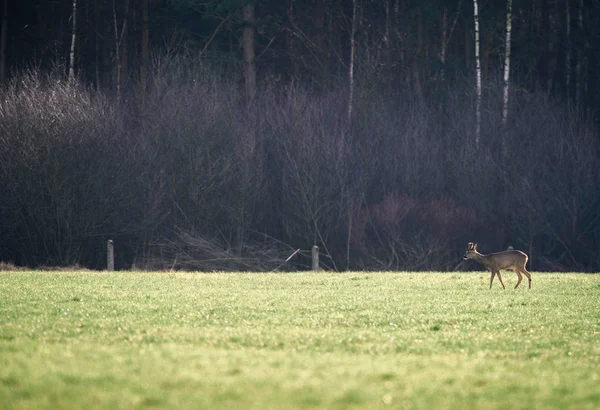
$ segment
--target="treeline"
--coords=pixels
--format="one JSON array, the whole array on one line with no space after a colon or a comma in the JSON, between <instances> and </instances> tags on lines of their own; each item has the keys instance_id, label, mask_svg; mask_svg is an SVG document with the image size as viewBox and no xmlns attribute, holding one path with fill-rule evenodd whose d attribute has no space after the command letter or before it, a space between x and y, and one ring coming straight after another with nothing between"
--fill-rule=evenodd
<instances>
[{"instance_id":1,"label":"treeline","mask_svg":"<svg viewBox=\"0 0 600 410\"><path fill-rule=\"evenodd\" d=\"M24 67L59 68L66 75L70 70L84 82L115 93L147 86L154 53L189 57L218 68L219 75L241 84L245 78L256 76L257 87L300 84L327 91L347 80L353 45L357 80L407 90L411 98L433 100L438 90L472 75L476 65L474 47L474 2L470 0L87 0L31 0L14 2L2 0L0 40L0 83L19 74ZM597 45L600 41L600 0L532 0L512 2L511 81L528 90L541 90L568 103L600 113L599 55ZM484 85L505 63L508 0L500 1L478 0L481 64Z\"/></svg>"},{"instance_id":2,"label":"treeline","mask_svg":"<svg viewBox=\"0 0 600 410\"><path fill-rule=\"evenodd\" d=\"M529 252L532 270L600 270L600 163L598 129L600 90L597 43L600 39L600 0L535 0L530 2L441 0L218 0L76 0L3 2L0 15L0 260L30 266L79 264L93 268L104 268L106 240L114 239L118 268L155 268L263 270L304 268L310 264L308 252L314 244L320 246L322 263L329 269L461 269L460 257L467 242L478 242L483 253L512 246ZM478 5L479 45L475 46L474 4Z\"/></svg>"},{"instance_id":3,"label":"treeline","mask_svg":"<svg viewBox=\"0 0 600 410\"><path fill-rule=\"evenodd\" d=\"M509 127L499 127L502 108L502 84L489 84L484 97L481 142L474 142L474 92L471 83L446 89L434 104L416 100L392 90L357 87L353 119L347 120L347 87L318 92L307 88L265 89L248 105L239 86L194 66L165 58L152 67L149 91L124 103L103 91L44 72L28 71L9 83L0 104L0 259L28 266L80 264L92 268L104 267L106 239L115 240L118 268L153 268L270 270L304 268L311 262L303 251L286 264L282 263L296 248L308 252L314 243L320 246L323 264L332 269L457 269L467 241L479 242L483 252L513 246L531 254L531 269L596 270L600 269L600 158L594 126L579 111L569 110L543 92L515 92Z\"/></svg>"}]
</instances>

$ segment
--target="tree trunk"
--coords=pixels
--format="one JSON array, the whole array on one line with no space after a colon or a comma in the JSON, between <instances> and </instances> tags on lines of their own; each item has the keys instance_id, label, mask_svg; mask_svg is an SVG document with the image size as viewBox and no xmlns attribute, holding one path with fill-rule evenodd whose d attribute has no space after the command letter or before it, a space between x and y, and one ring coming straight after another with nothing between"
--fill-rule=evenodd
<instances>
[{"instance_id":1,"label":"tree trunk","mask_svg":"<svg viewBox=\"0 0 600 410\"><path fill-rule=\"evenodd\" d=\"M142 27L141 50L140 78L140 85L142 93L143 95L146 90L147 86L147 70L149 62L149 7L148 0L142 0Z\"/></svg>"},{"instance_id":2,"label":"tree trunk","mask_svg":"<svg viewBox=\"0 0 600 410\"><path fill-rule=\"evenodd\" d=\"M354 84L354 69L356 50L356 43L355 39L357 19L357 0L353 0L352 16L352 20L350 42L350 53L349 76L349 86L348 109L348 119L350 123L353 110Z\"/></svg>"},{"instance_id":3,"label":"tree trunk","mask_svg":"<svg viewBox=\"0 0 600 410\"><path fill-rule=\"evenodd\" d=\"M583 102L584 87L583 68L585 56L586 56L589 44L584 32L584 19L583 15L584 5L584 1L580 0L578 8L577 27L577 38L584 39L582 44L578 44L576 67L576 83L575 98L577 106L580 107Z\"/></svg>"},{"instance_id":4,"label":"tree trunk","mask_svg":"<svg viewBox=\"0 0 600 410\"><path fill-rule=\"evenodd\" d=\"M8 0L4 0L3 5L2 26L0 36L1 36L0 41L0 84L4 84L6 80L6 50L8 30Z\"/></svg>"},{"instance_id":5,"label":"tree trunk","mask_svg":"<svg viewBox=\"0 0 600 410\"><path fill-rule=\"evenodd\" d=\"M540 0L540 12L539 29L536 34L537 42L536 40L536 45L540 51L540 56L537 61L536 70L538 74L538 78L539 84L542 90L547 91L549 86L549 71L548 62L549 58L548 39L550 30L549 13L549 8L547 4L547 0Z\"/></svg>"},{"instance_id":6,"label":"tree trunk","mask_svg":"<svg viewBox=\"0 0 600 410\"><path fill-rule=\"evenodd\" d=\"M448 33L448 10L447 6L444 6L442 15L441 45L439 57L441 66L440 73L440 81L444 82L445 78L445 67L447 47L448 39L447 41Z\"/></svg>"},{"instance_id":7,"label":"tree trunk","mask_svg":"<svg viewBox=\"0 0 600 410\"><path fill-rule=\"evenodd\" d=\"M473 39L470 34L470 30L464 30L464 67L470 69L472 65L472 53L474 49L473 44Z\"/></svg>"},{"instance_id":8,"label":"tree trunk","mask_svg":"<svg viewBox=\"0 0 600 410\"><path fill-rule=\"evenodd\" d=\"M75 80L75 58L76 36L76 27L77 5L77 0L73 0L72 7L72 35L70 51L69 66L68 80L71 82Z\"/></svg>"},{"instance_id":9,"label":"tree trunk","mask_svg":"<svg viewBox=\"0 0 600 410\"><path fill-rule=\"evenodd\" d=\"M127 29L127 19L130 0L126 0L123 22L119 34L119 28L117 15L116 0L113 0L113 17L115 41L115 51L116 67L117 71L116 74L117 104L120 103L122 94L123 78L123 57L121 48L122 46L124 36Z\"/></svg>"},{"instance_id":10,"label":"tree trunk","mask_svg":"<svg viewBox=\"0 0 600 410\"><path fill-rule=\"evenodd\" d=\"M324 0L316 0L315 17L314 22L316 34L315 43L317 50L317 54L320 61L321 67L317 77L320 87L324 87L328 74L329 60L325 48L325 18L326 16Z\"/></svg>"},{"instance_id":11,"label":"tree trunk","mask_svg":"<svg viewBox=\"0 0 600 410\"><path fill-rule=\"evenodd\" d=\"M250 102L256 93L256 73L255 50L254 38L255 20L255 12L253 3L248 5L244 6L243 11L244 26L242 36L242 43L244 55L245 92L248 103Z\"/></svg>"},{"instance_id":12,"label":"tree trunk","mask_svg":"<svg viewBox=\"0 0 600 410\"><path fill-rule=\"evenodd\" d=\"M481 110L482 88L481 70L480 51L479 19L478 0L474 0L474 15L475 37L475 49L476 71L476 120L475 143L477 149L479 146L481 130Z\"/></svg>"},{"instance_id":13,"label":"tree trunk","mask_svg":"<svg viewBox=\"0 0 600 410\"><path fill-rule=\"evenodd\" d=\"M132 25L128 20L128 14L126 14L124 18L123 29L121 35L120 47L121 49L121 90L124 89L128 79L129 73L128 74L129 62L129 50L128 46L129 44L129 40L128 35L129 29L128 25Z\"/></svg>"},{"instance_id":14,"label":"tree trunk","mask_svg":"<svg viewBox=\"0 0 600 410\"><path fill-rule=\"evenodd\" d=\"M502 123L503 127L506 128L508 120L509 101L510 73L511 36L512 26L512 0L507 0L506 28L505 47L504 75L503 80L503 100Z\"/></svg>"},{"instance_id":15,"label":"tree trunk","mask_svg":"<svg viewBox=\"0 0 600 410\"><path fill-rule=\"evenodd\" d=\"M384 42L387 52L389 53L391 45L391 24L392 18L391 20L392 12L390 2L390 0L386 0L384 5L385 9L385 19L384 38ZM386 63L390 63L387 60Z\"/></svg>"},{"instance_id":16,"label":"tree trunk","mask_svg":"<svg viewBox=\"0 0 600 410\"><path fill-rule=\"evenodd\" d=\"M565 92L567 104L570 104L571 94L571 16L570 9L569 0L565 0L565 20L566 18L565 30L566 39L565 46Z\"/></svg>"},{"instance_id":17,"label":"tree trunk","mask_svg":"<svg viewBox=\"0 0 600 410\"><path fill-rule=\"evenodd\" d=\"M116 74L116 83L117 99L117 103L120 103L121 93L121 61L120 42L117 18L116 2L117 1L113 0L113 20L114 26L115 44L115 48Z\"/></svg>"},{"instance_id":18,"label":"tree trunk","mask_svg":"<svg viewBox=\"0 0 600 410\"><path fill-rule=\"evenodd\" d=\"M95 75L96 89L99 90L100 88L100 62L99 39L100 36L99 31L99 16L100 16L98 3L96 0L94 3L94 27L95 37L94 41L95 53Z\"/></svg>"},{"instance_id":19,"label":"tree trunk","mask_svg":"<svg viewBox=\"0 0 600 410\"><path fill-rule=\"evenodd\" d=\"M298 54L296 46L295 18L294 5L295 0L288 0L287 15L288 17L289 29L286 36L286 43L289 65L290 63L290 80L293 84L293 82L299 79L299 71L297 62Z\"/></svg>"},{"instance_id":20,"label":"tree trunk","mask_svg":"<svg viewBox=\"0 0 600 410\"><path fill-rule=\"evenodd\" d=\"M503 132L502 133L502 153L503 159L507 157L507 148L508 126L509 102L510 80L510 66L511 44L512 20L512 0L507 0L506 26L505 49L504 74L503 81L503 98L502 121Z\"/></svg>"},{"instance_id":21,"label":"tree trunk","mask_svg":"<svg viewBox=\"0 0 600 410\"><path fill-rule=\"evenodd\" d=\"M325 7L324 0L316 0L315 17L315 21L316 37L315 42L320 52L324 51L323 50L324 44L324 38L325 32L324 34L325 20Z\"/></svg>"},{"instance_id":22,"label":"tree trunk","mask_svg":"<svg viewBox=\"0 0 600 410\"><path fill-rule=\"evenodd\" d=\"M452 22L452 26L448 27L448 8L445 6L443 10L442 19L441 47L439 56L441 65L440 80L443 82L445 79L446 69L445 65L446 65L447 50L449 42L457 23L458 18L460 13L462 0L459 0L456 13Z\"/></svg>"},{"instance_id":23,"label":"tree trunk","mask_svg":"<svg viewBox=\"0 0 600 410\"><path fill-rule=\"evenodd\" d=\"M424 32L422 12L421 6L417 11L417 49L411 65L412 77L409 81L412 82L415 98L419 101L423 101L423 96L422 79L427 77L425 70L426 52L424 44Z\"/></svg>"},{"instance_id":24,"label":"tree trunk","mask_svg":"<svg viewBox=\"0 0 600 410\"><path fill-rule=\"evenodd\" d=\"M401 14L400 3L399 5L400 0L395 0L394 5L394 16L395 38L397 42L399 50L399 57L400 63L403 67L406 59L405 52L406 52L405 47L405 39L400 29L401 25Z\"/></svg>"}]
</instances>

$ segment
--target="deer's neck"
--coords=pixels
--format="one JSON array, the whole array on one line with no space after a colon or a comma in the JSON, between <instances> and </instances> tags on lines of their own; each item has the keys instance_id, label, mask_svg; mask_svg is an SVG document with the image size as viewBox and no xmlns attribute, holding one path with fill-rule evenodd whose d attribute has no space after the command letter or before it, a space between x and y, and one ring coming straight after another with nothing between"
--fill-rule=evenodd
<instances>
[{"instance_id":1,"label":"deer's neck","mask_svg":"<svg viewBox=\"0 0 600 410\"><path fill-rule=\"evenodd\" d=\"M487 267L491 266L490 265L490 260L488 259L488 255L485 255L478 252L475 252L473 255L473 259L478 262L482 264Z\"/></svg>"}]
</instances>

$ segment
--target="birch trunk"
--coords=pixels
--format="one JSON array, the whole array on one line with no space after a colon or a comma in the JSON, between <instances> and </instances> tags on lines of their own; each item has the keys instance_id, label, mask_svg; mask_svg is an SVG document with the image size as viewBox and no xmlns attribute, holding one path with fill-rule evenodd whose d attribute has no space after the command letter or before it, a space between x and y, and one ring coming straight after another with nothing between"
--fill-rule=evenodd
<instances>
[{"instance_id":1,"label":"birch trunk","mask_svg":"<svg viewBox=\"0 0 600 410\"><path fill-rule=\"evenodd\" d=\"M475 37L475 50L476 72L476 120L475 143L477 149L479 146L481 130L481 111L482 89L481 67L480 54L480 42L479 19L478 0L474 0L474 15Z\"/></svg>"},{"instance_id":2,"label":"birch trunk","mask_svg":"<svg viewBox=\"0 0 600 410\"><path fill-rule=\"evenodd\" d=\"M352 22L351 31L350 44L351 48L349 70L349 87L348 110L348 120L351 121L353 109L354 85L354 69L356 49L355 34L356 34L357 6L357 0L353 0Z\"/></svg>"},{"instance_id":3,"label":"birch trunk","mask_svg":"<svg viewBox=\"0 0 600 410\"><path fill-rule=\"evenodd\" d=\"M503 98L502 121L502 126L503 130L502 135L502 151L503 159L507 157L508 120L509 108L510 74L511 37L512 27L512 0L507 0L506 26L505 49L504 74L503 81Z\"/></svg>"},{"instance_id":4,"label":"birch trunk","mask_svg":"<svg viewBox=\"0 0 600 410\"><path fill-rule=\"evenodd\" d=\"M73 0L72 7L72 34L70 51L69 64L68 81L71 82L75 80L75 58L76 36L76 27L77 5L77 0Z\"/></svg>"},{"instance_id":5,"label":"birch trunk","mask_svg":"<svg viewBox=\"0 0 600 410\"><path fill-rule=\"evenodd\" d=\"M511 44L512 18L512 0L507 0L506 28L505 47L504 75L503 80L503 100L502 123L503 127L506 127L508 122L509 100L510 76L510 66Z\"/></svg>"},{"instance_id":6,"label":"birch trunk","mask_svg":"<svg viewBox=\"0 0 600 410\"><path fill-rule=\"evenodd\" d=\"M254 5L251 4L244 6L243 11L244 26L242 36L242 43L244 55L245 85L245 93L248 102L250 102L256 93L256 68L255 55L254 36L255 16Z\"/></svg>"}]
</instances>

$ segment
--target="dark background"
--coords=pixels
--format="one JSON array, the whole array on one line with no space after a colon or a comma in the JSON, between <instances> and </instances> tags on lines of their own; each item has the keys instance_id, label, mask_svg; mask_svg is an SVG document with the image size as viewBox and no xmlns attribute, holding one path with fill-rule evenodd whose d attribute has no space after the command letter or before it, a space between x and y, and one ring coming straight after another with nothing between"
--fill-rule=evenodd
<instances>
[{"instance_id":1,"label":"dark background","mask_svg":"<svg viewBox=\"0 0 600 410\"><path fill-rule=\"evenodd\" d=\"M0 60L0 260L20 265L105 267L105 241L114 239L118 268L174 268L208 270L261 270L306 268L310 263L310 247L320 245L322 263L331 270L360 269L450 270L474 267L459 262L467 242L478 242L483 253L514 247L530 254L530 270L600 270L600 166L598 125L600 110L600 0L513 0L508 123L502 121L507 1L479 0L482 80L481 136L475 136L475 56L473 0L406 0L77 0L75 14L72 0L3 0ZM349 116L351 62L352 66L352 111ZM285 264L285 259L298 247L302 251ZM73 77L69 76L74 33ZM355 53L350 45L354 26Z\"/></svg>"}]
</instances>

